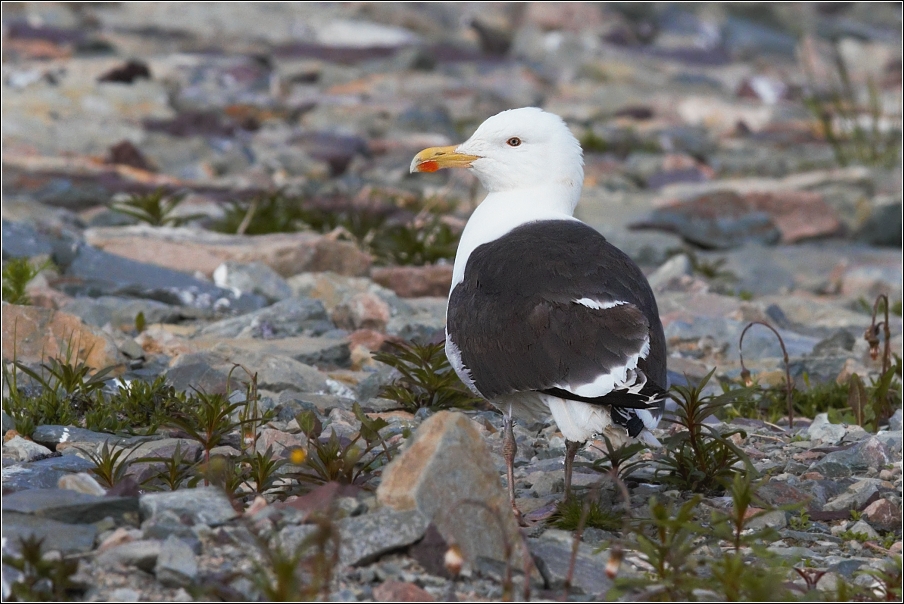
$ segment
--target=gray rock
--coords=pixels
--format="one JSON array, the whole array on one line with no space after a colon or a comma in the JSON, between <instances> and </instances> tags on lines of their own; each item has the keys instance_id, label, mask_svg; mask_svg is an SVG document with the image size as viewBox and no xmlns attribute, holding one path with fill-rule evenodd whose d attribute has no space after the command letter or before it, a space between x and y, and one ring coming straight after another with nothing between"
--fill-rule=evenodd
<instances>
[{"instance_id":1,"label":"gray rock","mask_svg":"<svg viewBox=\"0 0 904 604\"><path fill-rule=\"evenodd\" d=\"M842 350L843 351L852 351L857 339L850 331L843 329L839 329L830 336L817 343L812 352L813 356L823 356L830 352Z\"/></svg>"},{"instance_id":2,"label":"gray rock","mask_svg":"<svg viewBox=\"0 0 904 604\"><path fill-rule=\"evenodd\" d=\"M899 428L899 430L880 432L874 436L885 445L890 453L896 454L898 459L901 457L902 449L904 446L904 434Z\"/></svg>"},{"instance_id":3,"label":"gray rock","mask_svg":"<svg viewBox=\"0 0 904 604\"><path fill-rule=\"evenodd\" d=\"M854 510L859 510L873 497L878 495L878 490L873 481L867 480L862 480L850 486L848 490L825 504L822 508L827 511Z\"/></svg>"},{"instance_id":4,"label":"gray rock","mask_svg":"<svg viewBox=\"0 0 904 604\"><path fill-rule=\"evenodd\" d=\"M292 295L292 291L287 282L268 265L258 262L247 264L229 261L222 264L214 271L213 276L214 283L220 287L260 295L269 301L274 302L288 298Z\"/></svg>"},{"instance_id":5,"label":"gray rock","mask_svg":"<svg viewBox=\"0 0 904 604\"><path fill-rule=\"evenodd\" d=\"M416 510L399 512L383 508L373 513L346 518L338 522L342 541L340 549L340 563L349 566L365 564L376 559L383 554L414 543L422 538L429 522Z\"/></svg>"},{"instance_id":6,"label":"gray rock","mask_svg":"<svg viewBox=\"0 0 904 604\"><path fill-rule=\"evenodd\" d=\"M145 520L141 525L143 539L154 539L162 541L167 539L171 536L177 537L189 544L196 553L200 552L200 541L193 528L192 519L184 519L180 514L172 510L164 510Z\"/></svg>"},{"instance_id":7,"label":"gray rock","mask_svg":"<svg viewBox=\"0 0 904 604\"><path fill-rule=\"evenodd\" d=\"M834 424L829 421L827 413L821 413L816 415L812 424L808 427L807 432L808 436L813 440L817 440L827 444L835 444L841 441L845 434L845 426L838 424Z\"/></svg>"},{"instance_id":8,"label":"gray rock","mask_svg":"<svg viewBox=\"0 0 904 604\"><path fill-rule=\"evenodd\" d=\"M224 523L238 515L232 506L222 489L213 486L178 490L173 492L153 493L142 495L139 501L142 518L152 517L165 511L172 511L180 515L185 515L194 522L211 526L216 526Z\"/></svg>"},{"instance_id":9,"label":"gray rock","mask_svg":"<svg viewBox=\"0 0 904 604\"><path fill-rule=\"evenodd\" d=\"M2 252L3 258L32 258L36 256L49 255L53 254L55 248L62 243L61 238L38 230L32 225L25 222L17 222L2 220Z\"/></svg>"},{"instance_id":10,"label":"gray rock","mask_svg":"<svg viewBox=\"0 0 904 604\"><path fill-rule=\"evenodd\" d=\"M64 554L82 553L92 550L97 532L97 527L91 524L69 524L46 518L12 512L3 512L2 535L6 542L5 550L19 551L19 540L30 537L44 540L43 547L47 550L57 550Z\"/></svg>"},{"instance_id":11,"label":"gray rock","mask_svg":"<svg viewBox=\"0 0 904 604\"><path fill-rule=\"evenodd\" d=\"M11 454L18 460L24 462L31 462L51 455L52 451L38 443L25 439L17 434L11 439L3 444L3 450L4 454Z\"/></svg>"},{"instance_id":12,"label":"gray rock","mask_svg":"<svg viewBox=\"0 0 904 604\"><path fill-rule=\"evenodd\" d=\"M781 510L775 510L756 517L750 520L746 526L750 529L755 530L760 530L766 528L782 529L787 526L787 513Z\"/></svg>"},{"instance_id":13,"label":"gray rock","mask_svg":"<svg viewBox=\"0 0 904 604\"><path fill-rule=\"evenodd\" d=\"M191 585L198 575L198 562L195 554L189 545L177 537L170 535L163 544L156 561L155 573L159 582L168 587L183 587Z\"/></svg>"},{"instance_id":14,"label":"gray rock","mask_svg":"<svg viewBox=\"0 0 904 604\"><path fill-rule=\"evenodd\" d=\"M890 462L887 447L877 437L870 437L845 450L832 452L813 464L810 469L819 472L828 478L837 478L860 474L871 470L876 472Z\"/></svg>"},{"instance_id":15,"label":"gray rock","mask_svg":"<svg viewBox=\"0 0 904 604\"><path fill-rule=\"evenodd\" d=\"M234 339L204 338L196 338L196 342L203 347L209 341L212 347L221 346L231 349L241 349L244 353L260 355L265 354L277 355L290 358L307 365L346 367L350 364L350 352L348 340L343 337L324 337L290 336L277 339L252 339L248 337L238 337Z\"/></svg>"},{"instance_id":16,"label":"gray rock","mask_svg":"<svg viewBox=\"0 0 904 604\"><path fill-rule=\"evenodd\" d=\"M133 566L147 572L153 572L162 548L162 541L155 539L128 542L106 550L100 553L96 558L98 564L104 566L120 565L125 566Z\"/></svg>"},{"instance_id":17,"label":"gray rock","mask_svg":"<svg viewBox=\"0 0 904 604\"><path fill-rule=\"evenodd\" d=\"M547 530L542 537L535 539L528 539L528 546L539 569L550 589L561 589L567 576L571 557L573 535L565 531L555 530ZM612 582L603 571L609 558L607 554L593 554L594 548L585 543L580 543L571 584L573 589L587 595L603 596L612 586Z\"/></svg>"},{"instance_id":18,"label":"gray rock","mask_svg":"<svg viewBox=\"0 0 904 604\"><path fill-rule=\"evenodd\" d=\"M110 601L127 602L137 602L141 600L142 594L138 591L130 588L126 588L118 588L110 592Z\"/></svg>"},{"instance_id":19,"label":"gray rock","mask_svg":"<svg viewBox=\"0 0 904 604\"><path fill-rule=\"evenodd\" d=\"M4 411L0 411L0 419L2 419L2 427L0 429L4 435L10 430L15 429L15 420L8 414Z\"/></svg>"},{"instance_id":20,"label":"gray rock","mask_svg":"<svg viewBox=\"0 0 904 604\"><path fill-rule=\"evenodd\" d=\"M902 240L902 202L899 192L897 199L881 200L885 203L874 203L869 216L858 229L857 238L872 245L900 247Z\"/></svg>"},{"instance_id":21,"label":"gray rock","mask_svg":"<svg viewBox=\"0 0 904 604\"><path fill-rule=\"evenodd\" d=\"M211 324L198 331L196 336L201 337L207 336L225 338L249 337L253 338L272 339L303 335L312 336L320 335L334 330L335 326L331 321L322 302L316 299L291 297L269 306L241 316L222 320Z\"/></svg>"},{"instance_id":22,"label":"gray rock","mask_svg":"<svg viewBox=\"0 0 904 604\"><path fill-rule=\"evenodd\" d=\"M445 298L410 298L393 307L393 315L387 324L386 333L408 340L431 341L444 331L445 325L445 314L446 302Z\"/></svg>"},{"instance_id":23,"label":"gray rock","mask_svg":"<svg viewBox=\"0 0 904 604\"><path fill-rule=\"evenodd\" d=\"M70 262L63 263L54 258L58 264L65 266L64 276L70 277L58 287L71 296L87 295L93 297L104 295L142 297L173 305L183 305L206 309L230 310L244 312L260 308L265 303L261 297L253 295L236 296L234 293L175 270L140 262L114 255L81 243Z\"/></svg>"},{"instance_id":24,"label":"gray rock","mask_svg":"<svg viewBox=\"0 0 904 604\"><path fill-rule=\"evenodd\" d=\"M889 430L894 431L902 431L902 420L904 420L904 413L901 408L897 409L889 420Z\"/></svg>"},{"instance_id":25,"label":"gray rock","mask_svg":"<svg viewBox=\"0 0 904 604\"><path fill-rule=\"evenodd\" d=\"M89 443L101 445L106 442L110 446L131 446L137 443L158 438L157 436L121 436L105 433L96 432L74 426L42 425L36 428L32 437L36 442L53 447L60 443Z\"/></svg>"},{"instance_id":26,"label":"gray rock","mask_svg":"<svg viewBox=\"0 0 904 604\"><path fill-rule=\"evenodd\" d=\"M60 479L69 474L87 471L95 466L92 461L73 455L65 455L61 457L52 457L29 463L4 466L2 470L2 481L4 493L8 493L27 489L56 488Z\"/></svg>"},{"instance_id":27,"label":"gray rock","mask_svg":"<svg viewBox=\"0 0 904 604\"><path fill-rule=\"evenodd\" d=\"M855 522L850 528L849 526L848 531L855 534L864 535L871 540L877 540L881 538L872 526L862 519Z\"/></svg>"},{"instance_id":28,"label":"gray rock","mask_svg":"<svg viewBox=\"0 0 904 604\"><path fill-rule=\"evenodd\" d=\"M80 524L96 522L106 517L121 517L127 514L137 512L138 504L135 498L90 495L69 490L53 488L54 489L35 489L15 492L2 497L2 508L4 513L12 512Z\"/></svg>"},{"instance_id":29,"label":"gray rock","mask_svg":"<svg viewBox=\"0 0 904 604\"><path fill-rule=\"evenodd\" d=\"M210 318L214 315L213 311L185 306L178 306L152 300L110 296L101 296L97 298L75 298L65 303L60 309L77 316L87 324L103 327L108 323L127 332L135 327L135 320L139 313L143 313L147 325L162 323L175 323L185 320Z\"/></svg>"}]
</instances>

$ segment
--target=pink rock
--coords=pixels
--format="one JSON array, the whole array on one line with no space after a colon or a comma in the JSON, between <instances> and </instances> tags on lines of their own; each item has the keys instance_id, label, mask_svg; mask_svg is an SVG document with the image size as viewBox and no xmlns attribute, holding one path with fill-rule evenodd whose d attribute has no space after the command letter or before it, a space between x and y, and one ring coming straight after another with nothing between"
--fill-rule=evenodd
<instances>
[{"instance_id":1,"label":"pink rock","mask_svg":"<svg viewBox=\"0 0 904 604\"><path fill-rule=\"evenodd\" d=\"M331 314L331 318L338 327L349 330L368 329L383 332L390 318L390 309L387 303L373 293L364 292L356 294L349 299L337 305Z\"/></svg>"},{"instance_id":2,"label":"pink rock","mask_svg":"<svg viewBox=\"0 0 904 604\"><path fill-rule=\"evenodd\" d=\"M403 297L447 296L451 285L453 267L449 265L429 265L417 267L412 266L380 267L371 269L371 278L376 282Z\"/></svg>"},{"instance_id":3,"label":"pink rock","mask_svg":"<svg viewBox=\"0 0 904 604\"><path fill-rule=\"evenodd\" d=\"M284 277L308 271L332 271L345 275L366 275L370 267L371 257L349 242L336 240L328 236L308 232L292 233L279 233L255 236L230 235L189 228L165 228L140 225L129 227L111 227L88 229L85 233L87 243L111 253L142 262L163 266L188 273L201 272L209 278L222 263L229 261L243 263L262 262Z\"/></svg>"},{"instance_id":4,"label":"pink rock","mask_svg":"<svg viewBox=\"0 0 904 604\"><path fill-rule=\"evenodd\" d=\"M388 580L374 587L373 592L375 601L380 602L432 602L436 599L428 592L415 584L407 582Z\"/></svg>"},{"instance_id":5,"label":"pink rock","mask_svg":"<svg viewBox=\"0 0 904 604\"><path fill-rule=\"evenodd\" d=\"M902 522L902 511L900 506L894 504L886 498L875 501L863 510L863 514L871 525L875 528L883 530L891 530L900 529Z\"/></svg>"}]
</instances>

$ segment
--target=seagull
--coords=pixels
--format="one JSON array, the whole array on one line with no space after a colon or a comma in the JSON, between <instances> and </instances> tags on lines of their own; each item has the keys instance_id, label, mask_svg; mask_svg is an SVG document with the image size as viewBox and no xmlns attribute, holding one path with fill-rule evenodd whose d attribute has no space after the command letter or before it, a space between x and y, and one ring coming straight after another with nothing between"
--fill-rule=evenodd
<instances>
[{"instance_id":1,"label":"seagull","mask_svg":"<svg viewBox=\"0 0 904 604\"><path fill-rule=\"evenodd\" d=\"M492 403L503 415L503 453L507 468L509 500L515 512L514 461L517 448L512 429L514 417L530 423L551 416L566 439L565 496L570 497L574 458L579 448L594 436L605 436L617 447L635 438L652 446L660 446L652 432L663 414L667 387L665 338L654 295L641 269L623 252L608 242L601 234L573 216L583 185L583 152L562 118L534 107L506 110L484 121L467 141L457 146L427 148L413 157L410 172L431 172L447 168L464 168L476 175L488 193L473 213L462 234L455 259L447 315L445 352L455 372L474 393Z\"/></svg>"}]
</instances>

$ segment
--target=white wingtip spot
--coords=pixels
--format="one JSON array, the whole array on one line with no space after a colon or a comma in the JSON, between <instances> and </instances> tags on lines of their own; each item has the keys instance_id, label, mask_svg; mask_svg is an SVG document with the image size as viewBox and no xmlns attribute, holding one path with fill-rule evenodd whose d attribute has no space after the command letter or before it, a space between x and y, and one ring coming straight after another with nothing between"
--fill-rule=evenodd
<instances>
[{"instance_id":1,"label":"white wingtip spot","mask_svg":"<svg viewBox=\"0 0 904 604\"><path fill-rule=\"evenodd\" d=\"M605 302L585 297L573 301L573 302L595 310L603 310L626 304L627 302L617 300L609 302Z\"/></svg>"}]
</instances>

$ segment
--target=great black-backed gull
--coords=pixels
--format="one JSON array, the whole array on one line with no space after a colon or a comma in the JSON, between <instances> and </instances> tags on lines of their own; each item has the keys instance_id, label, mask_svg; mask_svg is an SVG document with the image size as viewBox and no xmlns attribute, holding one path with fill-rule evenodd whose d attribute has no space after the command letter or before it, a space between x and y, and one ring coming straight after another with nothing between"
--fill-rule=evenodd
<instances>
[{"instance_id":1,"label":"great black-backed gull","mask_svg":"<svg viewBox=\"0 0 904 604\"><path fill-rule=\"evenodd\" d=\"M513 416L529 422L551 415L566 439L565 479L566 497L570 494L573 459L579 447L594 435L605 435L617 446L634 437L658 446L650 431L657 426L663 411L667 385L665 340L655 298L641 270L629 257L593 229L572 216L583 186L583 159L580 145L561 118L534 107L505 111L486 120L467 141L457 146L425 149L411 163L411 172L431 172L444 168L467 168L476 175L489 193L467 222L457 252L447 310L446 353L453 368L469 388L501 410L504 417L504 445L510 501L515 508L513 465L516 447L512 429Z\"/></svg>"}]
</instances>

